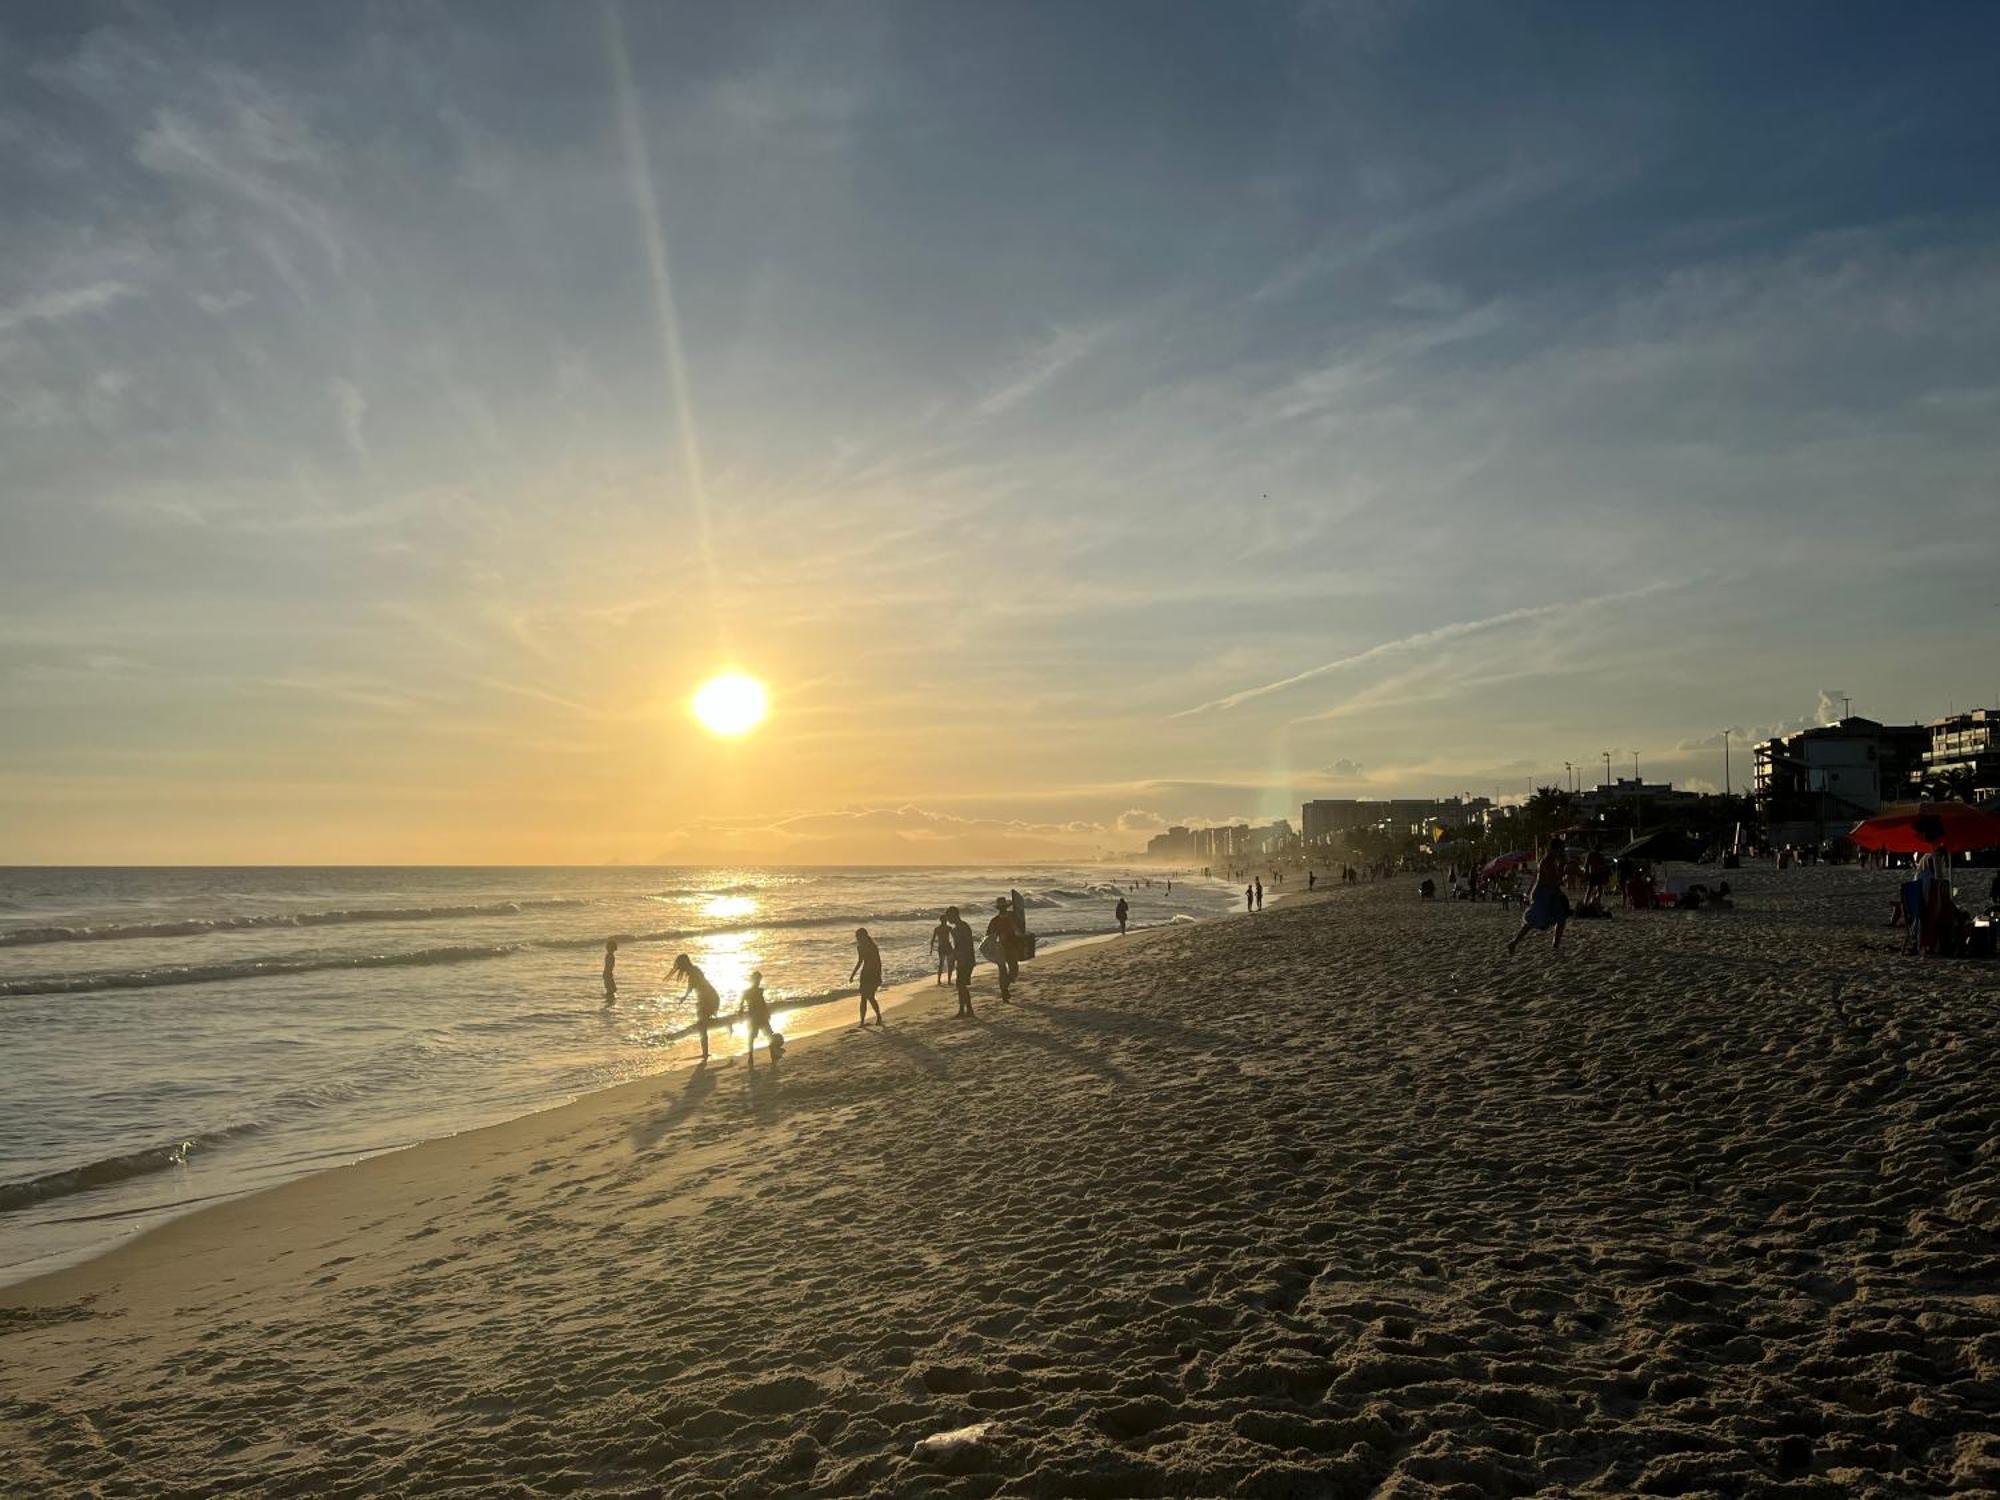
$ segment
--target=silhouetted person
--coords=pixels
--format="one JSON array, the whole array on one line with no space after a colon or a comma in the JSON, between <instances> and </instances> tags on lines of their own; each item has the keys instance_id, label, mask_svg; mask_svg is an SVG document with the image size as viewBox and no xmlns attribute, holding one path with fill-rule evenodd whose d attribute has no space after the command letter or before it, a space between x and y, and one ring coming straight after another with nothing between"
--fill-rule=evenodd
<instances>
[{"instance_id":1,"label":"silhouetted person","mask_svg":"<svg viewBox=\"0 0 2000 1500\"><path fill-rule=\"evenodd\" d=\"M760 1033L767 1037L770 1060L775 1064L781 1058L784 1042L772 1027L769 1006L762 985L762 971L752 971L751 982L742 994L742 1008L748 1024L747 1055L753 1066L756 1040Z\"/></svg>"},{"instance_id":2,"label":"silhouetted person","mask_svg":"<svg viewBox=\"0 0 2000 1500\"><path fill-rule=\"evenodd\" d=\"M976 939L971 929L963 920L958 908L954 905L944 913L950 933L953 958L953 968L958 1000L957 1016L970 1017L975 1015L971 997L971 981L977 958Z\"/></svg>"},{"instance_id":3,"label":"silhouetted person","mask_svg":"<svg viewBox=\"0 0 2000 1500\"><path fill-rule=\"evenodd\" d=\"M997 898L995 914L990 920L986 932L986 942L990 951L988 955L997 966L1001 1000L1010 1000L1011 984L1018 970L1013 954L1016 929L1015 917L1006 898Z\"/></svg>"},{"instance_id":4,"label":"silhouetted person","mask_svg":"<svg viewBox=\"0 0 2000 1500\"><path fill-rule=\"evenodd\" d=\"M1310 894L1316 888L1316 872L1308 870L1308 890Z\"/></svg>"},{"instance_id":5,"label":"silhouetted person","mask_svg":"<svg viewBox=\"0 0 2000 1500\"><path fill-rule=\"evenodd\" d=\"M697 998L697 1023L704 1062L710 1058L709 1028L719 1011L719 994L700 968L684 953L677 956L670 970L671 974L685 977L686 983L681 998L685 999L691 994Z\"/></svg>"},{"instance_id":6,"label":"silhouetted person","mask_svg":"<svg viewBox=\"0 0 2000 1500\"><path fill-rule=\"evenodd\" d=\"M1250 886L1246 886L1245 894L1246 900L1246 912L1254 912L1256 908L1255 905L1255 890Z\"/></svg>"},{"instance_id":7,"label":"silhouetted person","mask_svg":"<svg viewBox=\"0 0 2000 1500\"><path fill-rule=\"evenodd\" d=\"M940 985L945 983L953 968L953 940L952 929L948 914L941 914L939 921L931 933L930 946L936 957L936 982Z\"/></svg>"},{"instance_id":8,"label":"silhouetted person","mask_svg":"<svg viewBox=\"0 0 2000 1500\"><path fill-rule=\"evenodd\" d=\"M1264 892L1262 879L1260 878L1254 881L1255 898L1257 910L1262 911L1264 904Z\"/></svg>"},{"instance_id":9,"label":"silhouetted person","mask_svg":"<svg viewBox=\"0 0 2000 1500\"><path fill-rule=\"evenodd\" d=\"M860 995L860 1026L865 1027L868 1022L868 1013L872 1006L878 1025L883 1020L876 996L882 983L882 960L879 948L865 928L857 928L855 935L858 957L850 976L850 983L859 977Z\"/></svg>"},{"instance_id":10,"label":"silhouetted person","mask_svg":"<svg viewBox=\"0 0 2000 1500\"><path fill-rule=\"evenodd\" d=\"M1129 906L1125 898L1121 896L1115 906L1114 913L1121 935L1126 934L1129 915Z\"/></svg>"},{"instance_id":11,"label":"silhouetted person","mask_svg":"<svg viewBox=\"0 0 2000 1500\"><path fill-rule=\"evenodd\" d=\"M603 981L606 1005L612 1004L615 1000L617 990L615 974L617 943L615 938L607 940L603 965Z\"/></svg>"},{"instance_id":12,"label":"silhouetted person","mask_svg":"<svg viewBox=\"0 0 2000 1500\"><path fill-rule=\"evenodd\" d=\"M1571 906L1563 887L1566 871L1565 844L1561 836L1554 836L1537 867L1536 879L1518 930L1505 946L1510 955L1529 931L1553 930L1552 952L1559 950Z\"/></svg>"}]
</instances>

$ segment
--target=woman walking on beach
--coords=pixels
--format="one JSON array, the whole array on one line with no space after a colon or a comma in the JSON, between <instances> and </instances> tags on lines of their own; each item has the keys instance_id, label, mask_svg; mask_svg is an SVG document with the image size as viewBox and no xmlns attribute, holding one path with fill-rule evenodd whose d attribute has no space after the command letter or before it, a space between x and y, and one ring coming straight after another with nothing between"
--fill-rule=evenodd
<instances>
[{"instance_id":1,"label":"woman walking on beach","mask_svg":"<svg viewBox=\"0 0 2000 1500\"><path fill-rule=\"evenodd\" d=\"M882 1024L882 1015L876 997L882 982L882 960L879 948L865 928L857 928L855 935L858 957L849 977L852 983L859 975L860 995L860 1027L867 1027L869 1010L873 1007L877 1024Z\"/></svg>"},{"instance_id":2,"label":"woman walking on beach","mask_svg":"<svg viewBox=\"0 0 2000 1500\"><path fill-rule=\"evenodd\" d=\"M1116 904L1114 911L1115 918L1121 935L1126 935L1129 916L1129 906L1127 900L1121 895Z\"/></svg>"},{"instance_id":3,"label":"woman walking on beach","mask_svg":"<svg viewBox=\"0 0 2000 1500\"><path fill-rule=\"evenodd\" d=\"M1506 952L1512 954L1521 940L1530 930L1541 931L1553 929L1552 952L1559 951L1570 909L1569 900L1563 889L1567 866L1564 841L1561 836L1554 836L1537 867L1536 879L1518 930L1506 945Z\"/></svg>"},{"instance_id":4,"label":"woman walking on beach","mask_svg":"<svg viewBox=\"0 0 2000 1500\"><path fill-rule=\"evenodd\" d=\"M710 1059L709 1027L719 1011L719 994L700 968L693 963L686 953L676 956L669 975L685 977L686 983L681 997L684 1001L691 993L697 998L697 1023L701 1044L703 1062Z\"/></svg>"}]
</instances>

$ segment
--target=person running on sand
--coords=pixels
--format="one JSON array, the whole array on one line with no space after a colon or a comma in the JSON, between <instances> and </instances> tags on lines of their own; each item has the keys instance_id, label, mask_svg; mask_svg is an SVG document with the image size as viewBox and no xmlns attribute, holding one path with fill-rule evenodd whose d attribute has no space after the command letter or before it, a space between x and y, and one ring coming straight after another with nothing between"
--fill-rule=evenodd
<instances>
[{"instance_id":1,"label":"person running on sand","mask_svg":"<svg viewBox=\"0 0 2000 1500\"><path fill-rule=\"evenodd\" d=\"M882 983L882 959L879 948L865 928L856 928L855 937L858 957L849 977L851 983L859 976L860 994L860 1027L867 1027L869 1009L873 1008L878 1026L883 1021L876 995Z\"/></svg>"},{"instance_id":2,"label":"person running on sand","mask_svg":"<svg viewBox=\"0 0 2000 1500\"><path fill-rule=\"evenodd\" d=\"M1554 836L1537 867L1536 877L1519 929L1506 945L1506 952L1512 954L1521 940L1530 931L1553 930L1552 952L1559 951L1571 905L1562 887L1566 870L1565 845L1561 836Z\"/></svg>"},{"instance_id":3,"label":"person running on sand","mask_svg":"<svg viewBox=\"0 0 2000 1500\"><path fill-rule=\"evenodd\" d=\"M1126 935L1129 916L1129 904L1122 895L1115 905L1114 913L1121 935Z\"/></svg>"},{"instance_id":4,"label":"person running on sand","mask_svg":"<svg viewBox=\"0 0 2000 1500\"><path fill-rule=\"evenodd\" d=\"M971 996L971 981L977 959L977 946L975 937L968 924L964 922L958 908L954 905L944 913L951 937L954 975L958 1001L957 1016L962 1017L975 1017Z\"/></svg>"},{"instance_id":5,"label":"person running on sand","mask_svg":"<svg viewBox=\"0 0 2000 1500\"><path fill-rule=\"evenodd\" d=\"M939 920L930 937L930 948L936 955L936 984L944 985L953 968L952 952L953 948L952 929L948 913L942 913Z\"/></svg>"},{"instance_id":6,"label":"person running on sand","mask_svg":"<svg viewBox=\"0 0 2000 1500\"><path fill-rule=\"evenodd\" d=\"M607 940L603 965L603 982L605 993L605 1001L607 1005L614 1003L617 990L615 972L617 942L615 938Z\"/></svg>"},{"instance_id":7,"label":"person running on sand","mask_svg":"<svg viewBox=\"0 0 2000 1500\"><path fill-rule=\"evenodd\" d=\"M719 994L700 968L692 962L686 953L676 956L669 974L685 977L686 983L681 997L684 1001L691 993L697 999L697 1023L704 1062L710 1059L709 1028L719 1011Z\"/></svg>"},{"instance_id":8,"label":"person running on sand","mask_svg":"<svg viewBox=\"0 0 2000 1500\"><path fill-rule=\"evenodd\" d=\"M769 1055L773 1065L779 1061L784 1045L783 1039L772 1026L768 1001L762 986L762 971L753 970L750 977L751 983L743 992L741 1004L748 1023L746 1055L754 1066L755 1043L760 1033L768 1038Z\"/></svg>"},{"instance_id":9,"label":"person running on sand","mask_svg":"<svg viewBox=\"0 0 2000 1500\"><path fill-rule=\"evenodd\" d=\"M1012 981L1019 971L1013 953L1017 926L1007 898L996 898L996 910L988 925L982 951L996 965L1001 999L1009 1002Z\"/></svg>"}]
</instances>

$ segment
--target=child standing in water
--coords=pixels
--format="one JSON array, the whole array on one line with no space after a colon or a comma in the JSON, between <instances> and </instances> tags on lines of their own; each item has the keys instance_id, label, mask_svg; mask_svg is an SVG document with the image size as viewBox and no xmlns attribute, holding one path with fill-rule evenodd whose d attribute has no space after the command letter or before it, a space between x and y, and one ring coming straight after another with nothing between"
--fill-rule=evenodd
<instances>
[{"instance_id":1,"label":"child standing in water","mask_svg":"<svg viewBox=\"0 0 2000 1500\"><path fill-rule=\"evenodd\" d=\"M849 976L852 983L859 975L860 995L860 1027L867 1027L869 1009L873 1007L877 1024L882 1024L882 1015L876 997L882 982L882 960L879 948L865 928L857 928L855 935L858 958Z\"/></svg>"},{"instance_id":2,"label":"child standing in water","mask_svg":"<svg viewBox=\"0 0 2000 1500\"><path fill-rule=\"evenodd\" d=\"M763 989L761 971L752 971L750 986L743 992L742 1007L748 1026L747 1055L753 1065L756 1040L760 1032L767 1037L770 1059L775 1064L781 1056L784 1041L772 1028L768 1002Z\"/></svg>"}]
</instances>

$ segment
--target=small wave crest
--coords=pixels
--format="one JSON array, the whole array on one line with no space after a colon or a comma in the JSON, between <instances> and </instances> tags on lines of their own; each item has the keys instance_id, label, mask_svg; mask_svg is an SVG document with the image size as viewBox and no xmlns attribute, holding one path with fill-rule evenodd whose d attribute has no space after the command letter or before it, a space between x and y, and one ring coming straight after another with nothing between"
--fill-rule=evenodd
<instances>
[{"instance_id":1,"label":"small wave crest","mask_svg":"<svg viewBox=\"0 0 2000 1500\"><path fill-rule=\"evenodd\" d=\"M531 951L574 951L602 947L607 937L596 934L578 937L537 939L503 944L442 946L397 953L260 958L210 964L172 964L83 974L31 976L0 981L0 998L60 994L82 994L289 976L323 971L428 966L496 959ZM935 921L938 912L928 907L860 914L820 914L718 925L611 934L622 945L682 942L760 931L874 926ZM1041 900L1042 908L1058 904Z\"/></svg>"},{"instance_id":2,"label":"small wave crest","mask_svg":"<svg viewBox=\"0 0 2000 1500\"><path fill-rule=\"evenodd\" d=\"M11 1183L0 1183L0 1212L18 1210L29 1205L103 1187L184 1165L190 1151L208 1148L257 1131L260 1127L252 1123L201 1134L177 1142L101 1158L95 1161Z\"/></svg>"},{"instance_id":3,"label":"small wave crest","mask_svg":"<svg viewBox=\"0 0 2000 1500\"><path fill-rule=\"evenodd\" d=\"M478 904L341 910L299 913L272 913L151 923L29 927L0 932L0 947L69 942L158 939L203 935L211 933L276 928L299 928L370 923L458 920L518 915L527 910L579 906L587 903L571 897Z\"/></svg>"}]
</instances>

